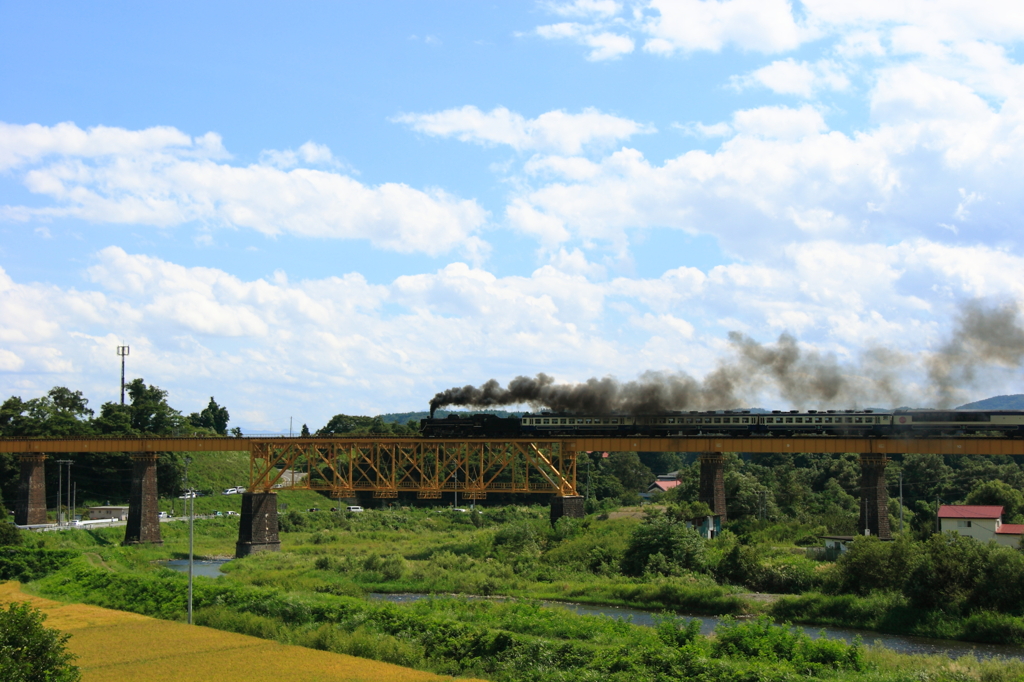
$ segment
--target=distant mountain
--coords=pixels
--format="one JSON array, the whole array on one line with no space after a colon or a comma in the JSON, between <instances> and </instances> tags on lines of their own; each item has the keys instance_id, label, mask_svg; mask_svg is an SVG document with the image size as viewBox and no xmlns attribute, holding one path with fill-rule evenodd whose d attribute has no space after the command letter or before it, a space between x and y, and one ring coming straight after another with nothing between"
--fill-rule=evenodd
<instances>
[{"instance_id":1,"label":"distant mountain","mask_svg":"<svg viewBox=\"0 0 1024 682\"><path fill-rule=\"evenodd\" d=\"M1024 394L1013 394L993 397L959 406L954 409L1004 410L1024 410Z\"/></svg>"}]
</instances>

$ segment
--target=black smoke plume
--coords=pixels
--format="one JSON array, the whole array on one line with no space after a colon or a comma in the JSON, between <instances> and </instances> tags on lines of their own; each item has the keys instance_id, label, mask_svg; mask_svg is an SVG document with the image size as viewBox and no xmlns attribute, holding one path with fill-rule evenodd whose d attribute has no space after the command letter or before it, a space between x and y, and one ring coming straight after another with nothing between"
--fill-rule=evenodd
<instances>
[{"instance_id":1,"label":"black smoke plume","mask_svg":"<svg viewBox=\"0 0 1024 682\"><path fill-rule=\"evenodd\" d=\"M1019 368L1024 360L1024 329L1019 321L1019 309L1016 303L1007 303L996 306L987 306L976 300L967 303L961 307L954 333L938 352L931 356L926 363L929 378L941 405L949 405L953 403L960 387L976 385L979 372L993 366L1013 370Z\"/></svg>"},{"instance_id":2,"label":"black smoke plume","mask_svg":"<svg viewBox=\"0 0 1024 682\"><path fill-rule=\"evenodd\" d=\"M633 381L621 382L612 377L594 378L578 384L556 383L553 377L543 373L533 377L518 376L504 388L494 378L479 386L456 387L438 393L430 402L431 415L440 407L457 406L481 408L525 404L558 412L638 414L674 410L715 410L741 407L765 391L772 391L793 407L853 407L870 403L894 406L907 403L902 373L921 359L891 350L873 347L865 352L858 363L841 364L834 355L801 349L792 334L782 334L774 344L764 345L741 333L730 332L731 358L723 361L701 381L685 373L647 371ZM1016 368L1024 361L1024 333L1015 303L990 308L975 300L962 306L954 333L938 352L927 354L923 359L930 383L927 397L943 407L951 406L959 388L972 386L981 368L993 365Z\"/></svg>"}]
</instances>

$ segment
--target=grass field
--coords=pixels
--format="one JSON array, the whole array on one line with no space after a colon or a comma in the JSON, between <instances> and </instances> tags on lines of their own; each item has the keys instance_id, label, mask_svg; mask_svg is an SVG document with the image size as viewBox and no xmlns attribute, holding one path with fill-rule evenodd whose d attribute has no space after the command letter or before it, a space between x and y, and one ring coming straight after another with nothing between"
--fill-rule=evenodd
<instances>
[{"instance_id":1,"label":"grass field","mask_svg":"<svg viewBox=\"0 0 1024 682\"><path fill-rule=\"evenodd\" d=\"M204 680L210 682L245 680L283 682L354 682L386 680L398 682L431 682L450 678L361 658L282 644L262 639L82 604L66 604L23 593L16 582L0 583L0 603L28 602L46 614L45 626L72 634L68 647L75 654L85 682L106 682L110 680L156 681Z\"/></svg>"}]
</instances>

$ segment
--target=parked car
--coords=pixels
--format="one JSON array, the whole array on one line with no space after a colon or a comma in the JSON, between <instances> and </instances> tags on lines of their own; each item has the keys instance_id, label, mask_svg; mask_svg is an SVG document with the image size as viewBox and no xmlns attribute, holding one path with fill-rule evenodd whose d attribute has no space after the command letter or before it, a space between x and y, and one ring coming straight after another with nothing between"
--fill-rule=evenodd
<instances>
[{"instance_id":1,"label":"parked car","mask_svg":"<svg viewBox=\"0 0 1024 682\"><path fill-rule=\"evenodd\" d=\"M347 506L346 508L346 512L350 512L354 513L363 512L364 510L361 506L355 505L351 506Z\"/></svg>"},{"instance_id":2,"label":"parked car","mask_svg":"<svg viewBox=\"0 0 1024 682\"><path fill-rule=\"evenodd\" d=\"M234 487L231 487L226 489L221 493L224 495L229 495L238 494L239 492L238 488Z\"/></svg>"},{"instance_id":3,"label":"parked car","mask_svg":"<svg viewBox=\"0 0 1024 682\"><path fill-rule=\"evenodd\" d=\"M226 512L227 516L239 516L239 513L235 511L228 511Z\"/></svg>"},{"instance_id":4,"label":"parked car","mask_svg":"<svg viewBox=\"0 0 1024 682\"><path fill-rule=\"evenodd\" d=\"M180 495L178 499L191 499L196 497L197 495L195 491L188 491L181 495Z\"/></svg>"}]
</instances>

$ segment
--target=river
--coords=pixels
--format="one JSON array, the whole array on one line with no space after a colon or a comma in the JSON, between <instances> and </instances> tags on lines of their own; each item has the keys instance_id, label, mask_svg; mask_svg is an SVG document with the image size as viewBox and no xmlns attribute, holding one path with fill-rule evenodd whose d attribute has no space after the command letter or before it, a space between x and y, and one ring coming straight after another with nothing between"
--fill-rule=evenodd
<instances>
[{"instance_id":1,"label":"river","mask_svg":"<svg viewBox=\"0 0 1024 682\"><path fill-rule=\"evenodd\" d=\"M866 643L875 643L903 654L939 654L954 658L971 655L981 658L1000 658L1024 660L1024 649L1015 646L974 643L889 634L828 626L802 626L811 637L817 638L824 631L824 637L852 642L858 635ZM544 607L568 610L581 615L603 616L628 621L640 626L653 627L657 616L654 612L624 607L583 604L571 602L540 601ZM221 567L228 560L196 560L193 564L193 575L214 578L222 576ZM380 593L368 593L367 598L402 604L428 599L433 595L407 593L390 594ZM702 634L711 634L720 620L716 617L679 613L681 617L700 620ZM170 569L188 573L188 559L159 562ZM468 599L491 599L490 597L463 596Z\"/></svg>"},{"instance_id":2,"label":"river","mask_svg":"<svg viewBox=\"0 0 1024 682\"><path fill-rule=\"evenodd\" d=\"M999 658L1024 660L1024 648L1005 645L983 644L889 634L828 626L801 626L813 639L823 632L825 637L832 639L841 639L851 643L858 635L866 644L875 643L903 654L939 654L954 658L971 655L981 658ZM629 621L639 626L654 627L657 613L624 607L583 604L571 602L541 601L542 605L549 608L565 609L581 615L603 616ZM370 593L366 597L397 603L408 603L425 599L432 595L406 593L396 594ZM719 622L719 617L678 613L682 617L700 620L702 634L711 634ZM491 599L488 597L465 597L476 599Z\"/></svg>"}]
</instances>

